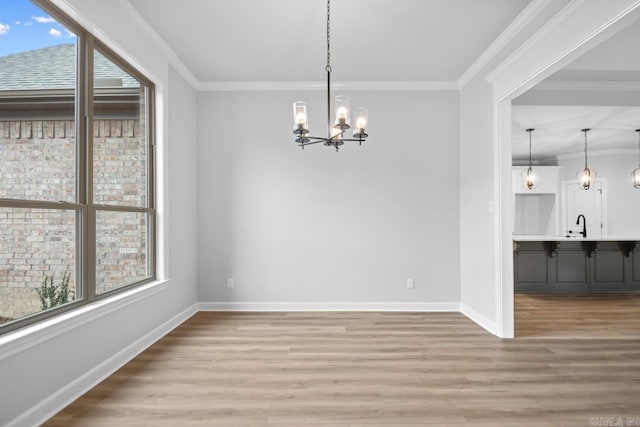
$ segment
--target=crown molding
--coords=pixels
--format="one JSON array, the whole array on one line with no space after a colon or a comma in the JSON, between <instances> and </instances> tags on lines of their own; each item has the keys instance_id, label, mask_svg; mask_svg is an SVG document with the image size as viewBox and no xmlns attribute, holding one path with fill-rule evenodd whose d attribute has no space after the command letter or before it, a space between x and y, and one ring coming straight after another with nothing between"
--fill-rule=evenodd
<instances>
[{"instance_id":1,"label":"crown molding","mask_svg":"<svg viewBox=\"0 0 640 427\"><path fill-rule=\"evenodd\" d=\"M612 155L638 155L638 149L605 149L601 150L588 151L588 157L594 157ZM581 152L562 154L555 156L559 160L566 160L579 158L580 159L584 159L584 151L579 151Z\"/></svg>"},{"instance_id":2,"label":"crown molding","mask_svg":"<svg viewBox=\"0 0 640 427\"><path fill-rule=\"evenodd\" d=\"M195 91L275 91L298 90L318 91L326 90L326 82L322 81L200 81L182 61L177 54L164 39L138 11L129 1L124 0L120 2L134 20L153 40L166 56L168 61ZM332 83L332 88L353 91L365 90L392 91L458 91L460 87L457 81L337 81ZM112 39L89 23L65 0L50 0L87 28L93 28L101 40L106 41L108 45L117 47L116 51L126 57L129 62L136 64L135 60L126 54L126 50L119 47ZM549 0L533 0L536 2Z\"/></svg>"},{"instance_id":3,"label":"crown molding","mask_svg":"<svg viewBox=\"0 0 640 427\"><path fill-rule=\"evenodd\" d=\"M97 39L116 53L130 65L137 70L153 81L158 78L143 66L138 60L130 55L128 51L124 48L100 28L78 11L76 7L70 4L68 0L47 0L52 4L60 9L81 27Z\"/></svg>"},{"instance_id":4,"label":"crown molding","mask_svg":"<svg viewBox=\"0 0 640 427\"><path fill-rule=\"evenodd\" d=\"M175 52L139 12L127 0L123 0L118 3L127 10L127 14L140 26L142 30L149 34L154 41L166 55L168 61L188 83L196 91L200 83L194 75L189 69L179 58ZM128 52L117 43L107 34L87 19L77 11L75 7L66 0L50 0L53 4L61 9L70 16L83 27L123 57L137 69L144 69L135 58L131 57Z\"/></svg>"},{"instance_id":5,"label":"crown molding","mask_svg":"<svg viewBox=\"0 0 640 427\"><path fill-rule=\"evenodd\" d=\"M200 83L198 90L203 91L281 91L292 90L325 91L327 86L325 81L211 81ZM456 81L336 81L331 84L332 89L337 89L355 91L363 90L416 91L423 91L460 90Z\"/></svg>"},{"instance_id":6,"label":"crown molding","mask_svg":"<svg viewBox=\"0 0 640 427\"><path fill-rule=\"evenodd\" d=\"M550 0L533 0L507 27L494 41L459 78L457 82L461 89L468 84L490 61L496 57L499 52L506 47L506 45L514 39L516 35L522 31L550 2Z\"/></svg>"},{"instance_id":7,"label":"crown molding","mask_svg":"<svg viewBox=\"0 0 640 427\"><path fill-rule=\"evenodd\" d=\"M535 33L521 45L507 58L485 77L488 82L493 83L500 74L514 63L518 61L529 49L541 40L554 29L560 25L580 7L584 4L586 0L574 0L569 3L554 16L539 30Z\"/></svg>"},{"instance_id":8,"label":"crown molding","mask_svg":"<svg viewBox=\"0 0 640 427\"><path fill-rule=\"evenodd\" d=\"M138 11L129 1L124 1L122 3L128 11L128 13L144 31L146 31L164 52L167 57L169 62L187 82L194 90L198 90L201 83L186 65L182 62L177 54L167 43L164 39Z\"/></svg>"},{"instance_id":9,"label":"crown molding","mask_svg":"<svg viewBox=\"0 0 640 427\"><path fill-rule=\"evenodd\" d=\"M555 90L560 91L640 91L640 82L606 81L552 81L546 80L533 87L531 90L546 90L551 91Z\"/></svg>"}]
</instances>

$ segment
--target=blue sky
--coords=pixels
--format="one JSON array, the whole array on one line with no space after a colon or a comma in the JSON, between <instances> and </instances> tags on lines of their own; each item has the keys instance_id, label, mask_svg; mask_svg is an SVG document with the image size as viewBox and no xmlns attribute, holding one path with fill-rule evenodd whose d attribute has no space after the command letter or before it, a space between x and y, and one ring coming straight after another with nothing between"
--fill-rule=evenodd
<instances>
[{"instance_id":1,"label":"blue sky","mask_svg":"<svg viewBox=\"0 0 640 427\"><path fill-rule=\"evenodd\" d=\"M0 56L37 49L50 46L75 42L75 36L64 27L51 18L47 13L27 0L0 0Z\"/></svg>"}]
</instances>

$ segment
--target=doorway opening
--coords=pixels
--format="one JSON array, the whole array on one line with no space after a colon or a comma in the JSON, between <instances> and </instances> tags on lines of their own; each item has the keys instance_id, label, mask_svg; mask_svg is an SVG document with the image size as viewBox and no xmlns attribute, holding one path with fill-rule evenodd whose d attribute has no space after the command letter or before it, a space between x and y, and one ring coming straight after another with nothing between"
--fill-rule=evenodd
<instances>
[{"instance_id":1,"label":"doorway opening","mask_svg":"<svg viewBox=\"0 0 640 427\"><path fill-rule=\"evenodd\" d=\"M507 338L515 337L514 286L515 279L514 262L514 240L512 236L515 210L512 191L512 149L511 145L512 135L512 102L574 61L587 51L611 38L639 18L640 0L612 6L620 9L605 11L611 15L593 14L588 4L572 3L572 15L564 15L562 24L556 27L572 27L572 33L551 30L530 43L520 51L517 59L508 61L488 78L494 86L496 137L495 158L498 165L496 185L496 195L500 208L496 216L498 227L496 234L497 248L496 270L498 275L496 299L498 304L496 310L499 336ZM567 228L569 221L566 214L557 218L566 224L557 228ZM601 92L588 94L604 101L607 97ZM640 77L640 67L632 73L622 73L635 78ZM609 233L613 231L602 218L602 229ZM550 256L555 252L554 244L549 244L546 249ZM564 89L563 96L572 91L565 88L553 92L557 95ZM611 219L611 209L600 214ZM562 86L557 81L545 87ZM586 125L576 127L577 135ZM593 77L605 69L590 73ZM566 80L567 72L559 76ZM603 188L603 197L607 196L607 191ZM626 255L632 251L623 249Z\"/></svg>"}]
</instances>

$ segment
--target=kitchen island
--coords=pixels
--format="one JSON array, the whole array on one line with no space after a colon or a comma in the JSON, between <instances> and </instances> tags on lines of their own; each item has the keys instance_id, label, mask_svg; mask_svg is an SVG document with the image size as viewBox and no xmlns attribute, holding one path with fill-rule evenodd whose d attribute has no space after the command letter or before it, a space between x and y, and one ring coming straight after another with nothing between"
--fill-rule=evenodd
<instances>
[{"instance_id":1,"label":"kitchen island","mask_svg":"<svg viewBox=\"0 0 640 427\"><path fill-rule=\"evenodd\" d=\"M623 293L640 291L640 236L611 236L601 237L526 235L513 235L515 293L571 294L582 293Z\"/></svg>"}]
</instances>

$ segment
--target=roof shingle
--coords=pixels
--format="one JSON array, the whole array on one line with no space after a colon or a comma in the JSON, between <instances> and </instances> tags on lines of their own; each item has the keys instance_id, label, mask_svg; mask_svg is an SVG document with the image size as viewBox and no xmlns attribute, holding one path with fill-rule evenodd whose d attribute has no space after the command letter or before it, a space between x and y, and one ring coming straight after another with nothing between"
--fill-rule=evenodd
<instances>
[{"instance_id":1,"label":"roof shingle","mask_svg":"<svg viewBox=\"0 0 640 427\"><path fill-rule=\"evenodd\" d=\"M45 48L8 55L0 57L0 91L21 90L75 89L76 45L72 44L63 44ZM106 87L122 87L131 88L140 86L139 82L95 50L94 59L94 72L95 86Z\"/></svg>"}]
</instances>

